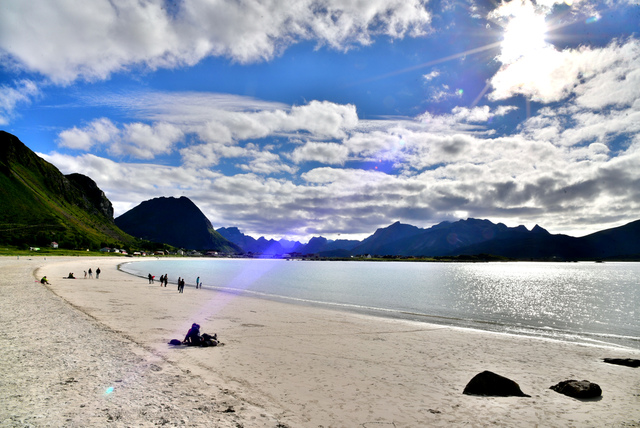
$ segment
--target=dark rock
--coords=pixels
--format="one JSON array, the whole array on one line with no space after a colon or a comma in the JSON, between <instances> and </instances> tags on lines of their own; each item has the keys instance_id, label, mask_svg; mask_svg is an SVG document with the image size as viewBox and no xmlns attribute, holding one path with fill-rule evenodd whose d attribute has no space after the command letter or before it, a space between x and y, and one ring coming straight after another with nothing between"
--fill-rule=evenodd
<instances>
[{"instance_id":1,"label":"dark rock","mask_svg":"<svg viewBox=\"0 0 640 428\"><path fill-rule=\"evenodd\" d=\"M627 358L628 359L610 358L604 358L603 361L607 363L626 366L635 368L640 367L640 360Z\"/></svg>"},{"instance_id":2,"label":"dark rock","mask_svg":"<svg viewBox=\"0 0 640 428\"><path fill-rule=\"evenodd\" d=\"M507 378L489 371L484 371L484 372L477 374L466 386L462 394L471 395L496 396L508 396L531 397L528 395L523 393L517 383Z\"/></svg>"},{"instance_id":3,"label":"dark rock","mask_svg":"<svg viewBox=\"0 0 640 428\"><path fill-rule=\"evenodd\" d=\"M599 385L585 380L580 381L574 380L567 380L550 387L550 389L565 395L575 398L583 399L596 398L602 396L602 391Z\"/></svg>"}]
</instances>

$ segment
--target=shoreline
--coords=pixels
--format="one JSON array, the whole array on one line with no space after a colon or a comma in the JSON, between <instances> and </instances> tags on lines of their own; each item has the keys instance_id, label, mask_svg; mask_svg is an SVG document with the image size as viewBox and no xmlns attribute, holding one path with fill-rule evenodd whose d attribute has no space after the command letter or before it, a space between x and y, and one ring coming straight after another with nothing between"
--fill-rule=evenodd
<instances>
[{"instance_id":1,"label":"shoreline","mask_svg":"<svg viewBox=\"0 0 640 428\"><path fill-rule=\"evenodd\" d=\"M122 258L29 261L0 259L5 275L0 281L2 310L18 311L10 296L19 294L24 301L21 316L3 314L0 342L10 355L22 356L1 363L5 394L0 405L10 412L0 410L0 426L11 426L11 420L27 421L30 415L57 413L76 422L78 427L89 411L99 426L107 423L109 414L117 426L152 426L162 418L179 425L182 419L187 426L301 427L508 426L640 426L640 370L603 363L602 358L640 358L640 351L533 338L372 316L190 288L184 294L116 269ZM474 375L486 369L515 380L531 398L465 396L461 390ZM64 399L41 391L15 392L15 386L24 378L41 379L42 371L28 372L34 360L42 359L45 367L48 358L61 359L67 364L50 365L56 382L65 389ZM125 361L111 344L126 348L132 362L116 385L111 395L95 394L104 383L71 373L93 369L99 373ZM602 386L604 396L598 401L579 401L549 390L550 386L567 379L587 379ZM217 333L224 346L213 348L173 348L166 344L172 338L182 339L192 322L198 322L205 333ZM19 320L34 314L49 320L51 308L74 319L52 318L59 323L42 322L35 327L42 337L37 347L19 340ZM101 279L61 280L69 271L77 272L100 263ZM91 329L91 335L80 338L93 346L85 349L68 340L57 331L81 331ZM33 272L47 275L52 283L47 289L34 281ZM82 387L95 393L93 399L72 390ZM41 355L40 349L50 347L52 351ZM44 396L49 398L49 403L37 404ZM109 412L98 409L107 405Z\"/></svg>"},{"instance_id":2,"label":"shoreline","mask_svg":"<svg viewBox=\"0 0 640 428\"><path fill-rule=\"evenodd\" d=\"M277 302L338 311L393 320L399 320L472 330L481 332L512 335L520 337L559 341L586 345L608 347L625 349L640 350L640 337L602 332L590 332L526 325L511 324L494 320L469 319L443 315L436 315L424 313L346 303L330 302L268 293L244 289L221 286L205 286L204 290L244 295L243 296ZM183 262L183 258L166 258L153 260L132 260L124 261L118 265L118 270L126 274L146 279L145 275L129 272L121 268L124 265L139 262L155 262L172 261ZM196 285L187 283L187 287Z\"/></svg>"}]
</instances>

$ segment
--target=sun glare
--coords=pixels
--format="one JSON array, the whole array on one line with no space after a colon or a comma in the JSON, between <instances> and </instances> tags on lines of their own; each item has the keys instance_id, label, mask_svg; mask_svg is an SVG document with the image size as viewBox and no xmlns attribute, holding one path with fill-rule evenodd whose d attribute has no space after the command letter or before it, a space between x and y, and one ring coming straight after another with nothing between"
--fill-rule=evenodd
<instances>
[{"instance_id":1,"label":"sun glare","mask_svg":"<svg viewBox=\"0 0 640 428\"><path fill-rule=\"evenodd\" d=\"M513 62L524 56L534 54L544 47L546 43L545 39L547 28L544 16L536 14L532 10L523 8L520 13L512 18L507 25L505 29L501 46L501 54L500 59L505 65Z\"/></svg>"}]
</instances>

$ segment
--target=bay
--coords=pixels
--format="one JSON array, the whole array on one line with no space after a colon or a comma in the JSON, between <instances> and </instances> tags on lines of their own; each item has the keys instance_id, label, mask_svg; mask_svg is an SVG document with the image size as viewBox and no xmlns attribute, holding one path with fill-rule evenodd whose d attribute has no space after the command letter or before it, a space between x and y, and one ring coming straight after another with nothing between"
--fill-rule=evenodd
<instances>
[{"instance_id":1,"label":"bay","mask_svg":"<svg viewBox=\"0 0 640 428\"><path fill-rule=\"evenodd\" d=\"M588 343L609 344L640 349L640 318L637 313L640 300L640 263L552 263L530 262L463 263L339 261L292 261L264 259L155 259L125 263L120 267L123 271L145 278L150 273L157 278L166 273L171 283L176 283L178 277L184 277L188 286L194 287L198 276L204 288L302 304L328 306L337 309L390 317L500 332ZM186 290L185 295L197 291Z\"/></svg>"}]
</instances>

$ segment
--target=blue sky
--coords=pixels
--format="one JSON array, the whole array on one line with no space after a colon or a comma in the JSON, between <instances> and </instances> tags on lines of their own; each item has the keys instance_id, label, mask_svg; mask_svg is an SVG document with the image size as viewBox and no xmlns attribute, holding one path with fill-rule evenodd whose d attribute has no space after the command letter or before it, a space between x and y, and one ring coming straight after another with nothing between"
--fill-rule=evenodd
<instances>
[{"instance_id":1,"label":"blue sky","mask_svg":"<svg viewBox=\"0 0 640 428\"><path fill-rule=\"evenodd\" d=\"M19 137L25 144L66 174L76 172L92 177L113 203L116 217L147 199L163 196L188 196L218 228L236 226L247 235L306 240L313 236L361 239L396 221L426 228L445 220L485 218L511 226L539 224L551 232L580 236L640 219L640 6L637 1L490 1L352 0L256 1L204 0L93 0L5 0L0 5L0 128Z\"/></svg>"}]
</instances>

